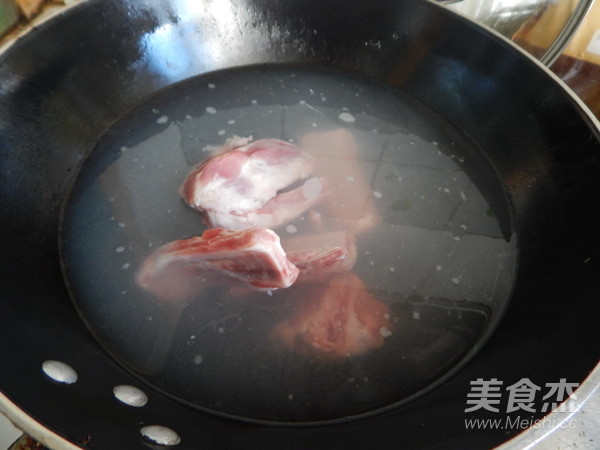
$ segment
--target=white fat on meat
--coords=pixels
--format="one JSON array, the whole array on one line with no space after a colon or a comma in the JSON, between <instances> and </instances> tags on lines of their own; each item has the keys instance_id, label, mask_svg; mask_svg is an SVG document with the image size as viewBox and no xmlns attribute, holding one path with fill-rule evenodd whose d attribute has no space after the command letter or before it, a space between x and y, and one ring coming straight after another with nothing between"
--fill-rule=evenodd
<instances>
[{"instance_id":1,"label":"white fat on meat","mask_svg":"<svg viewBox=\"0 0 600 450\"><path fill-rule=\"evenodd\" d=\"M264 139L249 143L244 140L229 141L217 154L195 167L188 176L180 189L180 193L188 205L204 214L207 223L211 226L240 230L252 227L266 227L273 228L288 222L322 201L328 193L326 181L322 178L312 176L315 168L313 158L297 146L275 139Z\"/></svg>"}]
</instances>

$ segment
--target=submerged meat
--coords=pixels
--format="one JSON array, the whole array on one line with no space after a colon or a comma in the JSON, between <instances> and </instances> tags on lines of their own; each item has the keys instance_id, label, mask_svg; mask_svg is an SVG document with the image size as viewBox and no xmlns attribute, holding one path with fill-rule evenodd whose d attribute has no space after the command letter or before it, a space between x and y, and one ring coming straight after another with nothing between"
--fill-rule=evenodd
<instances>
[{"instance_id":1,"label":"submerged meat","mask_svg":"<svg viewBox=\"0 0 600 450\"><path fill-rule=\"evenodd\" d=\"M318 174L326 178L332 191L319 208L321 212L317 215L313 213L309 218L318 227L322 219L326 218L337 223L338 227L358 233L368 230L378 223L380 219L375 210L373 199L373 192L364 173L359 160L359 148L353 135L350 131L342 129L331 131L310 133L302 138L301 144L306 151L310 153L316 162Z\"/></svg>"},{"instance_id":2,"label":"submerged meat","mask_svg":"<svg viewBox=\"0 0 600 450\"><path fill-rule=\"evenodd\" d=\"M305 284L306 294L298 303L297 308L292 317L276 326L272 333L272 337L294 351L314 351L335 356L346 356L357 355L382 346L385 337L391 334L392 327L389 317L389 309L385 304L373 298L357 275L352 273L345 273L332 276L326 285Z\"/></svg>"},{"instance_id":3,"label":"submerged meat","mask_svg":"<svg viewBox=\"0 0 600 450\"><path fill-rule=\"evenodd\" d=\"M193 169L180 188L180 193L185 201L193 208L203 212L208 225L240 230L256 226L274 228L294 218L322 201L327 192L326 184L323 178L312 176L314 171L314 160L300 148L286 142L274 139L263 139L250 143L245 139L238 138L227 143L216 156L211 157Z\"/></svg>"},{"instance_id":4,"label":"submerged meat","mask_svg":"<svg viewBox=\"0 0 600 450\"><path fill-rule=\"evenodd\" d=\"M233 231L220 228L206 230L201 236L169 243L159 248L145 260L136 278L138 285L162 298L171 299L184 299L194 295L209 280L219 276L237 280L248 286L268 289L289 287L297 278L299 271L287 258L276 233L266 228L253 228L243 231Z\"/></svg>"},{"instance_id":5,"label":"submerged meat","mask_svg":"<svg viewBox=\"0 0 600 450\"><path fill-rule=\"evenodd\" d=\"M308 281L324 279L333 274L351 271L356 261L356 249L354 236L348 232L339 231L285 239L281 243L289 260L301 271L297 280Z\"/></svg>"}]
</instances>

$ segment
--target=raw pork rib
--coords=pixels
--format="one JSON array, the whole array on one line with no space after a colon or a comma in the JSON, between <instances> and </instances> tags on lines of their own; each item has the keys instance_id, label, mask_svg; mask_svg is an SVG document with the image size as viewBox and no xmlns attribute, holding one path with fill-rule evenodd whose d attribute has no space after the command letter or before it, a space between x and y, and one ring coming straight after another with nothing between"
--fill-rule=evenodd
<instances>
[{"instance_id":1,"label":"raw pork rib","mask_svg":"<svg viewBox=\"0 0 600 450\"><path fill-rule=\"evenodd\" d=\"M275 139L264 139L249 143L247 139L236 138L227 142L218 154L196 166L188 176L180 189L181 196L191 207L204 213L208 225L240 230L256 226L274 228L292 219L320 202L327 193L325 179L313 177L314 163L311 157L297 146Z\"/></svg>"},{"instance_id":2,"label":"raw pork rib","mask_svg":"<svg viewBox=\"0 0 600 450\"><path fill-rule=\"evenodd\" d=\"M201 236L169 243L157 249L150 257L145 260L136 278L138 285L162 298L173 299L184 299L194 295L208 279L224 276L238 280L249 286L268 289L289 287L297 278L299 271L287 258L280 244L279 238L274 231L264 228L254 228L243 231L233 231L220 228L206 230Z\"/></svg>"},{"instance_id":3,"label":"raw pork rib","mask_svg":"<svg viewBox=\"0 0 600 450\"><path fill-rule=\"evenodd\" d=\"M304 298L298 302L297 309L292 317L276 326L271 334L273 338L281 342L289 349L299 351L315 351L333 356L346 356L357 355L382 346L385 337L391 334L392 327L389 318L389 309L385 304L373 298L357 275L352 273L333 275L328 284L324 286L303 284L307 289Z\"/></svg>"},{"instance_id":4,"label":"raw pork rib","mask_svg":"<svg viewBox=\"0 0 600 450\"><path fill-rule=\"evenodd\" d=\"M298 281L311 281L324 279L332 274L350 271L356 262L356 249L354 236L346 232L340 231L286 239L282 240L282 246L286 253L288 258L300 271Z\"/></svg>"},{"instance_id":5,"label":"raw pork rib","mask_svg":"<svg viewBox=\"0 0 600 450\"><path fill-rule=\"evenodd\" d=\"M321 212L324 216L334 220L346 230L351 230L356 233L361 233L374 227L380 219L376 212L373 200L373 192L359 163L359 148L352 133L344 128L331 131L309 133L302 138L301 145L314 159L320 175L326 178L328 182L335 190L320 207Z\"/></svg>"}]
</instances>

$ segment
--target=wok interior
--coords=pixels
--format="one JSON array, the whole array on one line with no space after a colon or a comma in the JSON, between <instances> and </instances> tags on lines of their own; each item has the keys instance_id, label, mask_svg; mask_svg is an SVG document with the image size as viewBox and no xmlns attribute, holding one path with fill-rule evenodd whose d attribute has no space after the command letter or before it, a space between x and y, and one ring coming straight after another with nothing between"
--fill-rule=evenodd
<instances>
[{"instance_id":1,"label":"wok interior","mask_svg":"<svg viewBox=\"0 0 600 450\"><path fill-rule=\"evenodd\" d=\"M358 417L398 406L448 377L489 336L507 304L516 272L517 237L499 227L494 212L471 179L476 177L489 197L506 208L502 188L491 166L468 139L435 112L406 96L341 74L309 67L279 65L230 69L196 77L161 91L112 126L82 165L67 202L61 229L61 255L65 277L75 305L95 336L113 356L154 386L194 406L247 420L305 424ZM164 256L160 264L155 257L175 242L185 246L187 236L199 236L205 229L197 213L186 206L176 191L187 173L212 154L205 149L222 147L225 137L254 135L256 145L283 144L268 137L298 143L301 154L313 156L317 172L331 189L331 196L311 212L320 216L318 224L302 211L274 230L292 260L295 248L343 245L347 255L342 266L313 263L319 272L316 277L307 272L289 288L268 290L244 287L229 280L213 280L198 247L184 257ZM243 267L249 266L239 245L226 248ZM231 198L213 186L211 191L220 193L219 205L231 205ZM143 269L147 277L146 290L133 283ZM354 120L345 124L339 116Z\"/></svg>"},{"instance_id":2,"label":"wok interior","mask_svg":"<svg viewBox=\"0 0 600 450\"><path fill-rule=\"evenodd\" d=\"M10 263L3 268L2 337L7 352L0 385L7 396L40 421L76 441L84 440L92 428L97 447L139 442L139 431L131 424L155 422L170 426L182 436L182 445L234 446L251 440L277 445L293 436L300 446L308 440L324 447L343 441L364 445L377 433L383 443L416 442L426 444L473 441L492 445L507 438L503 431L465 434L462 415L448 412L462 411L470 380L478 377L503 379L507 385L523 377L548 381L567 376L570 381L580 381L597 361L593 351L573 353L576 348L589 349L597 336L591 274L597 269L596 219L587 213L590 205L598 204L598 135L574 101L534 64L505 44L433 5L393 2L320 5L312 0L301 4L245 2L153 2L148 6L124 2L91 1L71 10L67 16L27 35L1 57L2 99L0 114L2 122L2 252ZM369 80L396 86L440 112L476 142L499 174L514 212L499 213L504 233L517 232L521 245L519 276L511 306L494 336L477 357L450 380L426 396L402 408L354 424L302 429L282 429L236 424L199 413L153 391L144 411L121 410L108 394L114 385L138 382L103 352L74 311L62 279L57 248L59 216L80 161L111 123L158 89L193 75L238 65L283 62L309 64L337 69ZM77 368L81 380L72 387L49 386L39 369L45 359L61 359Z\"/></svg>"}]
</instances>

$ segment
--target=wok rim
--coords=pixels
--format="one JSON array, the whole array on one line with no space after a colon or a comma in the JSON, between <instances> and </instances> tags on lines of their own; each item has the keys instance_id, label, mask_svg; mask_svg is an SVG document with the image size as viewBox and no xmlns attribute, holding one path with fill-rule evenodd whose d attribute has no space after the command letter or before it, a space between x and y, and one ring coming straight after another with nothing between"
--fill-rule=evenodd
<instances>
[{"instance_id":1,"label":"wok rim","mask_svg":"<svg viewBox=\"0 0 600 450\"><path fill-rule=\"evenodd\" d=\"M4 414L17 428L43 445L49 448L57 450L79 450L81 447L75 445L63 437L48 428L24 411L7 397L4 393L0 391L0 413Z\"/></svg>"}]
</instances>

